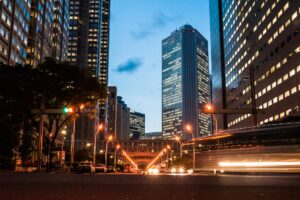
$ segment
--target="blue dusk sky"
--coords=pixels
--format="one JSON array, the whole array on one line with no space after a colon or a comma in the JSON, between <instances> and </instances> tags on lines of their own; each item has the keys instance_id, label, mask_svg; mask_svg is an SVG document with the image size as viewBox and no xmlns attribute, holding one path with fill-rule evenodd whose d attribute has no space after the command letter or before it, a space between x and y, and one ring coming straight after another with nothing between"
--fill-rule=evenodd
<instances>
[{"instance_id":1,"label":"blue dusk sky","mask_svg":"<svg viewBox=\"0 0 300 200\"><path fill-rule=\"evenodd\" d=\"M161 41L170 35L170 33L185 24L190 24L200 32L208 41L210 40L209 21L209 0L111 0L110 58L109 69L109 85L118 87L118 96L122 96L127 105L135 111L145 113L146 117L146 132L161 131Z\"/></svg>"}]
</instances>

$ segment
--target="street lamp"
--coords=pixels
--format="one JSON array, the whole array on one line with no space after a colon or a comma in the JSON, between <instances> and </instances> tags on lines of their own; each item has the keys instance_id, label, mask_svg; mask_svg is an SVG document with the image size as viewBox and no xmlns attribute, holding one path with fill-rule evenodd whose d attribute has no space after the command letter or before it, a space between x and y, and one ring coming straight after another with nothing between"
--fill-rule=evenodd
<instances>
[{"instance_id":1,"label":"street lamp","mask_svg":"<svg viewBox=\"0 0 300 200\"><path fill-rule=\"evenodd\" d=\"M107 139L106 145L105 158L105 164L107 170L107 160L108 146L109 142L113 140L113 136L111 134Z\"/></svg>"},{"instance_id":2,"label":"street lamp","mask_svg":"<svg viewBox=\"0 0 300 200\"><path fill-rule=\"evenodd\" d=\"M211 113L212 116L215 124L215 129L214 134L217 134L218 130L218 124L216 116L213 112L214 112L214 108L211 104L207 104L205 107L208 112Z\"/></svg>"},{"instance_id":3,"label":"street lamp","mask_svg":"<svg viewBox=\"0 0 300 200\"><path fill-rule=\"evenodd\" d=\"M62 156L64 145L64 138L67 133L67 132L65 129L61 131L62 141L61 149L60 158L60 164L61 170L62 172L63 160Z\"/></svg>"},{"instance_id":4,"label":"street lamp","mask_svg":"<svg viewBox=\"0 0 300 200\"><path fill-rule=\"evenodd\" d=\"M117 144L115 148L114 161L114 167L116 170L117 158L117 150L119 150L121 146L118 144Z\"/></svg>"},{"instance_id":5,"label":"street lamp","mask_svg":"<svg viewBox=\"0 0 300 200\"><path fill-rule=\"evenodd\" d=\"M169 145L167 145L167 149L171 150L170 151L171 161L171 165L172 167L172 162L173 158L171 146Z\"/></svg>"},{"instance_id":6,"label":"street lamp","mask_svg":"<svg viewBox=\"0 0 300 200\"><path fill-rule=\"evenodd\" d=\"M176 135L175 140L179 143L180 147L180 158L182 158L182 144L181 139L178 135L177 137Z\"/></svg>"},{"instance_id":7,"label":"street lamp","mask_svg":"<svg viewBox=\"0 0 300 200\"><path fill-rule=\"evenodd\" d=\"M195 170L195 143L194 139L195 141L195 136L192 129L191 125L187 124L189 125L186 125L186 130L192 135L193 147L193 170Z\"/></svg>"},{"instance_id":8,"label":"street lamp","mask_svg":"<svg viewBox=\"0 0 300 200\"><path fill-rule=\"evenodd\" d=\"M100 130L104 129L103 128L103 124L99 124L97 128L96 129L94 136L94 142L93 157L93 165L97 164L96 163L96 153L97 139L97 135L99 134Z\"/></svg>"}]
</instances>

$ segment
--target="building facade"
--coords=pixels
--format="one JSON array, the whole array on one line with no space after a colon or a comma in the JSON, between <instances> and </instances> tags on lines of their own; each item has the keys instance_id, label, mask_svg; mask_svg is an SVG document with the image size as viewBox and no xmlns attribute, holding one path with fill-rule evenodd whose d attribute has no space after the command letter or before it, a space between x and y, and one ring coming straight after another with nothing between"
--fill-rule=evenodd
<instances>
[{"instance_id":1,"label":"building facade","mask_svg":"<svg viewBox=\"0 0 300 200\"><path fill-rule=\"evenodd\" d=\"M162 115L163 139L170 139L180 134L183 139L190 139L191 135L185 131L184 127L187 125L191 125L193 133L196 137L208 135L211 133L210 124L210 116L200 112L200 107L210 102L209 74L208 57L208 41L195 29L191 25L186 25L175 31L171 35L162 41Z\"/></svg>"},{"instance_id":2,"label":"building facade","mask_svg":"<svg viewBox=\"0 0 300 200\"><path fill-rule=\"evenodd\" d=\"M222 9L222 0L209 0L210 8L210 21L211 43L211 67L213 76L212 77L212 100L214 107L219 108L226 108L227 104L226 103L226 93L225 74L224 51L223 44L224 46L223 33L223 22L221 13ZM227 129L227 114L222 115L216 115L217 120L219 129Z\"/></svg>"},{"instance_id":3,"label":"building facade","mask_svg":"<svg viewBox=\"0 0 300 200\"><path fill-rule=\"evenodd\" d=\"M53 42L52 57L56 60L61 62L62 61L67 61L68 55L68 50L69 30L69 0L55 0L54 3L54 14L53 35Z\"/></svg>"},{"instance_id":4,"label":"building facade","mask_svg":"<svg viewBox=\"0 0 300 200\"><path fill-rule=\"evenodd\" d=\"M140 137L143 137L145 133L145 114L133 111L134 112L130 112L130 139L140 139Z\"/></svg>"},{"instance_id":5,"label":"building facade","mask_svg":"<svg viewBox=\"0 0 300 200\"><path fill-rule=\"evenodd\" d=\"M25 64L27 55L28 35L29 30L30 18L31 0L22 0L18 1L12 0L4 0L0 2L0 16L1 14L0 23L0 62L6 64L13 65L17 63Z\"/></svg>"},{"instance_id":6,"label":"building facade","mask_svg":"<svg viewBox=\"0 0 300 200\"><path fill-rule=\"evenodd\" d=\"M109 32L110 0L70 0L70 29L68 51L68 61L84 70L90 72L93 77L97 77L102 86L103 90L107 93L107 78L108 64ZM78 121L81 125L79 126L80 130L75 131L82 135L88 135L90 136L94 134L95 122L105 124L105 129L101 131L101 135L109 132L108 122L106 121L107 115L107 95L100 95L104 97L99 100L99 104L97 109L99 109L98 115L96 119L91 119L87 116L81 115ZM102 51L106 52L104 57L103 56ZM104 66L105 70L101 71ZM105 81L105 85L103 85L103 81ZM82 130L86 133L81 133Z\"/></svg>"},{"instance_id":7,"label":"building facade","mask_svg":"<svg viewBox=\"0 0 300 200\"><path fill-rule=\"evenodd\" d=\"M107 134L112 135L114 135L114 138L117 138L117 103L118 105L117 96L117 87L113 86L109 86L108 89L108 100L107 117Z\"/></svg>"},{"instance_id":8,"label":"building facade","mask_svg":"<svg viewBox=\"0 0 300 200\"><path fill-rule=\"evenodd\" d=\"M129 138L130 117L130 108L126 106L128 105L123 101L122 97L118 96L117 99L117 119L116 140L128 140Z\"/></svg>"},{"instance_id":9,"label":"building facade","mask_svg":"<svg viewBox=\"0 0 300 200\"><path fill-rule=\"evenodd\" d=\"M54 11L54 0L45 1L39 0L31 0L31 15L30 20L29 35L27 49L27 53L26 64L33 65L31 66L36 66L44 61L46 57L52 57L53 42L52 38L53 38Z\"/></svg>"},{"instance_id":10,"label":"building facade","mask_svg":"<svg viewBox=\"0 0 300 200\"><path fill-rule=\"evenodd\" d=\"M299 82L300 74L299 57L300 49L299 31L300 15L300 2L289 0L240 1L234 0L223 0L218 2L219 9L216 8L217 4L211 4L211 15L214 15L213 10L218 10L220 15L219 20L211 21L215 27L218 22L223 30L223 44L219 45L224 51L224 60L212 51L212 58L220 60L214 62L224 62L225 67L215 64L214 69L216 66L221 73L225 74L225 78L218 73L214 74L215 79L224 78L226 90L226 108L242 108L265 109L267 114L236 114L227 116L227 124L228 128L238 128L269 123L279 122L290 116L300 116L299 108L300 88ZM225 98L216 93L213 94L218 96L213 99L218 99ZM213 36L211 40L215 40Z\"/></svg>"}]
</instances>

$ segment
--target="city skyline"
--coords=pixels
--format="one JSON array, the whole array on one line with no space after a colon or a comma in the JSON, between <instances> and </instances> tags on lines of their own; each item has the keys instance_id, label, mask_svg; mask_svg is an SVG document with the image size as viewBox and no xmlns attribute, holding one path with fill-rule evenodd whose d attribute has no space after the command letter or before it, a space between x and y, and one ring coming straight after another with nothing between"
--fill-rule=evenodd
<instances>
[{"instance_id":1,"label":"city skyline","mask_svg":"<svg viewBox=\"0 0 300 200\"><path fill-rule=\"evenodd\" d=\"M171 32L185 24L190 24L202 33L207 40L210 40L209 23L209 12L208 1L200 1L194 0L184 1L161 1L157 0L151 1L142 1L130 0L124 1L116 0L111 2L111 22L109 80L109 85L117 85L119 96L122 96L129 106L140 112L145 113L146 117L146 132L162 131L161 119L161 40L169 35ZM204 12L199 12L200 8ZM184 11L189 10L189 12Z\"/></svg>"}]
</instances>

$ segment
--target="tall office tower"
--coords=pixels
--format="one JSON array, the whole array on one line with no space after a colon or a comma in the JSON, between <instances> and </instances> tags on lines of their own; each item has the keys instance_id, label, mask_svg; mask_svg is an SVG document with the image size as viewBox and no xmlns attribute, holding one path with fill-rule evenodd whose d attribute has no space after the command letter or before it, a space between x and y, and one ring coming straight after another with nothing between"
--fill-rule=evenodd
<instances>
[{"instance_id":1,"label":"tall office tower","mask_svg":"<svg viewBox=\"0 0 300 200\"><path fill-rule=\"evenodd\" d=\"M238 128L284 120L290 116L299 116L300 81L300 40L299 36L300 10L300 1L284 0L270 0L259 1L251 0L247 1L229 0L221 0L211 5L211 15L214 15L216 11L219 11L219 19L212 22L212 26L217 26L222 27L223 33L223 44L220 45L224 52L224 60L219 62L224 62L225 65L219 69L225 76L226 95L226 104L227 108L255 108L266 109L266 114L250 115L252 114L244 114L228 115L228 128ZM221 58L212 52L212 58L223 59ZM221 78L219 74L212 74L216 77Z\"/></svg>"},{"instance_id":2,"label":"tall office tower","mask_svg":"<svg viewBox=\"0 0 300 200\"><path fill-rule=\"evenodd\" d=\"M115 139L117 136L117 87L111 86L109 86L108 89L108 96L107 121L107 133L110 135L114 135Z\"/></svg>"},{"instance_id":3,"label":"tall office tower","mask_svg":"<svg viewBox=\"0 0 300 200\"><path fill-rule=\"evenodd\" d=\"M130 112L130 139L139 139L145 135L145 114L133 111L134 112Z\"/></svg>"},{"instance_id":4,"label":"tall office tower","mask_svg":"<svg viewBox=\"0 0 300 200\"><path fill-rule=\"evenodd\" d=\"M52 57L56 59L54 60L61 61L67 61L68 44L69 30L69 0L54 0L54 14L53 35L53 42Z\"/></svg>"},{"instance_id":5,"label":"tall office tower","mask_svg":"<svg viewBox=\"0 0 300 200\"><path fill-rule=\"evenodd\" d=\"M108 74L109 54L109 44L110 24L110 0L102 0L101 11L101 36L100 41L101 45L100 52L100 71L99 76L100 83L102 87L107 89L108 85ZM100 110L100 114L99 118L100 122L105 123L105 122L109 123L107 117L107 98L104 97L100 99L99 104Z\"/></svg>"},{"instance_id":6,"label":"tall office tower","mask_svg":"<svg viewBox=\"0 0 300 200\"><path fill-rule=\"evenodd\" d=\"M223 27L222 14L220 14L222 11L222 0L210 0L210 21L211 43L211 61L212 75L213 73L212 80L212 102L215 108L221 108L225 109L227 105L226 104L226 93L225 74L224 51L223 44L224 46L223 33ZM218 124L218 129L227 129L227 114L220 115L219 113L216 117Z\"/></svg>"},{"instance_id":7,"label":"tall office tower","mask_svg":"<svg viewBox=\"0 0 300 200\"><path fill-rule=\"evenodd\" d=\"M106 5L104 0L70 0L70 30L68 52L68 59L70 63L76 65L82 69L90 72L93 76L98 78L101 84L101 79L100 79L102 63L101 50L104 45L102 45L102 41L106 41L104 38L109 36L102 36L103 30L108 29L104 34L109 34L107 23L105 27L102 25L104 18L109 18L109 12L103 7ZM76 132L81 135L84 135L88 138L95 133L95 120L93 120L82 114L78 122L79 126L77 126ZM104 119L106 119L106 97L104 107L102 98L99 101L100 114L97 116L96 123L101 123L107 125ZM106 94L107 84L102 88L104 88ZM108 48L108 42L106 42L105 48ZM102 133L99 135L103 135L103 131ZM108 55L108 50L107 51L107 57Z\"/></svg>"},{"instance_id":8,"label":"tall office tower","mask_svg":"<svg viewBox=\"0 0 300 200\"><path fill-rule=\"evenodd\" d=\"M104 90L107 90L108 74L108 60L109 38L110 0L70 0L70 33L69 37L68 60L73 64L78 66L82 69L89 71L93 76L98 78ZM107 98L102 97L99 101L100 113L99 117L100 123L105 123L107 111L106 112L107 104Z\"/></svg>"},{"instance_id":9,"label":"tall office tower","mask_svg":"<svg viewBox=\"0 0 300 200\"><path fill-rule=\"evenodd\" d=\"M26 64L29 64L35 66L44 61L45 57L51 57L52 55L53 42L52 39L53 35L54 13L54 0L45 1L41 0L31 0L31 12L28 43L27 49L27 53Z\"/></svg>"},{"instance_id":10,"label":"tall office tower","mask_svg":"<svg viewBox=\"0 0 300 200\"><path fill-rule=\"evenodd\" d=\"M200 107L205 104L210 103L209 75L208 56L208 41L195 29L191 25L186 25L175 31L171 35L162 41L162 119L163 137L166 139L171 139L177 134L181 135L183 139L190 139L192 135L185 131L185 125L191 125L193 133L196 137L208 135L211 133L210 124L210 116L200 112Z\"/></svg>"},{"instance_id":11,"label":"tall office tower","mask_svg":"<svg viewBox=\"0 0 300 200\"><path fill-rule=\"evenodd\" d=\"M122 99L123 98L118 96L117 99L117 128L116 133L117 135L116 140L128 140L129 138L130 117L130 109Z\"/></svg>"},{"instance_id":12,"label":"tall office tower","mask_svg":"<svg viewBox=\"0 0 300 200\"><path fill-rule=\"evenodd\" d=\"M26 57L27 55L26 50L28 42L28 36L30 17L31 0L22 0L18 1L12 0L6 0L4 1L0 1L0 16L1 14L0 23L0 62L7 64L13 65L17 63L24 64L26 61Z\"/></svg>"}]
</instances>

